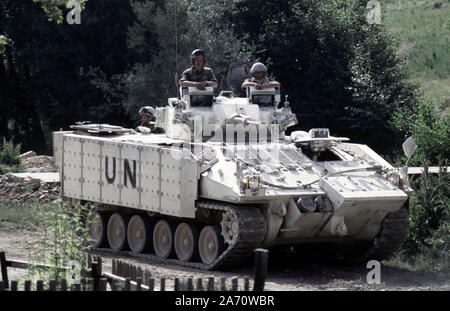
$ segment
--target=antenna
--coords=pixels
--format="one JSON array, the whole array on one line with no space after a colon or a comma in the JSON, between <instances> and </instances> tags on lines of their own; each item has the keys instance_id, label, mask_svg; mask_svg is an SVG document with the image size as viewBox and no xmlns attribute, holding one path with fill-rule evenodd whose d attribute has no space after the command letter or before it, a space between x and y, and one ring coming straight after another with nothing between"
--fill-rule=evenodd
<instances>
[{"instance_id":1,"label":"antenna","mask_svg":"<svg viewBox=\"0 0 450 311\"><path fill-rule=\"evenodd\" d=\"M177 84L178 82L178 66L177 51L178 47L177 30L177 0L175 2L175 14L174 18L175 28L175 61L176 65L175 70L175 78L176 82L175 84L177 94L178 92Z\"/></svg>"}]
</instances>

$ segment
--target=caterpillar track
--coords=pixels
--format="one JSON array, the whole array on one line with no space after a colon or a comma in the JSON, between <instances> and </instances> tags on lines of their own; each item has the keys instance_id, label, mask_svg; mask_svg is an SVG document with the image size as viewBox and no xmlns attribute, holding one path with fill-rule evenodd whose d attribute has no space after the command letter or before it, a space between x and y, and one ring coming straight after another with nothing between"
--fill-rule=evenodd
<instances>
[{"instance_id":1,"label":"caterpillar track","mask_svg":"<svg viewBox=\"0 0 450 311\"><path fill-rule=\"evenodd\" d=\"M362 264L372 259L379 260L384 260L389 258L400 246L405 239L408 231L409 223L409 216L408 203L406 203L399 211L387 214L382 223L381 229L378 235L374 240L366 242L361 242L357 244L347 245L340 245L337 251L340 258L339 262L350 265L357 264Z\"/></svg>"},{"instance_id":2,"label":"caterpillar track","mask_svg":"<svg viewBox=\"0 0 450 311\"><path fill-rule=\"evenodd\" d=\"M389 213L383 221L382 226L380 233L374 242L372 247L367 254L366 258L381 260L387 259L399 248L401 244L405 239L406 235L408 231L409 223L409 210L404 205L398 212Z\"/></svg>"},{"instance_id":3,"label":"caterpillar track","mask_svg":"<svg viewBox=\"0 0 450 311\"><path fill-rule=\"evenodd\" d=\"M154 263L164 263L205 270L214 270L220 268L222 269L238 265L252 255L253 250L259 246L265 239L267 232L267 227L266 220L262 212L256 207L244 207L226 203L202 200L198 200L196 204L197 209L203 209L215 212L230 213L234 216L238 223L238 232L235 239L230 243L226 245L224 251L218 256L214 262L207 264L201 262L186 262L181 260L170 258L166 259L160 258L154 253L137 253L130 251L115 251L109 248L92 248L92 253L106 253L120 255L126 257L141 258ZM216 226L217 230L221 227Z\"/></svg>"}]
</instances>

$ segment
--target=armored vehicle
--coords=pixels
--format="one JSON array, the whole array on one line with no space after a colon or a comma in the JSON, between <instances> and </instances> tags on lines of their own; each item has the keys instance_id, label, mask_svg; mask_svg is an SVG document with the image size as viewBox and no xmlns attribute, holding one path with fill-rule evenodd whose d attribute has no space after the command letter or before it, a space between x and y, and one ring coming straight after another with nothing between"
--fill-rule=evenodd
<instances>
[{"instance_id":1,"label":"armored vehicle","mask_svg":"<svg viewBox=\"0 0 450 311\"><path fill-rule=\"evenodd\" d=\"M411 192L406 174L396 169L366 145L350 143L348 138L332 136L327 128L318 128L286 134L286 130L298 122L286 98L282 103L279 88L238 90L249 68L244 66L228 77L233 91L223 91L215 98L212 87L201 90L191 87L182 87L178 98L169 98L166 106L157 108L156 127L164 128L164 134L156 134L104 124L76 124L71 131L54 132L54 155L60 171L62 197L76 201L96 203L89 227L95 249L148 258L203 269L215 269L239 264L253 253L254 248L281 245L335 245L340 253L340 258L356 261L387 258L397 249L404 238L408 227L408 196Z\"/></svg>"}]
</instances>

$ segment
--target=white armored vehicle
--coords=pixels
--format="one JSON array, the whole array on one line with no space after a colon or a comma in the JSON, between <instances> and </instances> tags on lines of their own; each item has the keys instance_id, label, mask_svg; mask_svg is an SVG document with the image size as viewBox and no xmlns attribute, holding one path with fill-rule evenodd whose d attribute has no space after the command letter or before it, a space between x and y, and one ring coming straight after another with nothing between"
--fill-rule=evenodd
<instances>
[{"instance_id":1,"label":"white armored vehicle","mask_svg":"<svg viewBox=\"0 0 450 311\"><path fill-rule=\"evenodd\" d=\"M61 176L62 197L95 204L95 213L89 228L96 248L127 255L146 257L203 269L213 269L237 265L251 255L255 248L279 245L335 245L341 252L341 257L356 261L387 258L397 249L405 237L408 226L408 196L411 191L405 174L397 170L366 145L349 143L347 138L331 136L327 128L312 129L308 132L296 131L288 135L284 134L287 128L298 122L287 101L281 103L279 90L274 88L257 90L249 87L243 97L235 96L243 79L235 79L229 74L229 85L234 85L234 92L223 92L215 98L212 88L201 90L192 87L180 88L180 98L168 98L168 106L157 108L156 126L164 129L164 134L141 133L131 129L102 124L80 124L72 126L73 131L54 132L54 154Z\"/></svg>"}]
</instances>

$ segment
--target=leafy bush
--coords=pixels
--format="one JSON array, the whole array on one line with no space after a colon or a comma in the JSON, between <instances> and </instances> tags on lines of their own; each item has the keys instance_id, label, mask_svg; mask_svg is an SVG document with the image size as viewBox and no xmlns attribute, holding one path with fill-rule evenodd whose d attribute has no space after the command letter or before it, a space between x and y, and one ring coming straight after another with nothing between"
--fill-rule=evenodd
<instances>
[{"instance_id":1,"label":"leafy bush","mask_svg":"<svg viewBox=\"0 0 450 311\"><path fill-rule=\"evenodd\" d=\"M8 141L3 137L3 142L0 151L0 174L4 174L10 172L16 172L23 171L23 167L21 166L20 157L19 159L20 154L21 144L15 145L12 140Z\"/></svg>"},{"instance_id":2,"label":"leafy bush","mask_svg":"<svg viewBox=\"0 0 450 311\"><path fill-rule=\"evenodd\" d=\"M73 275L73 271L66 271L62 267L72 266L74 262L78 266L81 277L86 273L86 253L90 247L91 238L88 231L88 220L91 214L92 209L92 205L79 205L72 207L68 202L54 202L46 207L39 214L39 221L44 231L39 242L30 246L30 258L40 264L45 264L52 267L48 268L42 268L35 265L30 265L29 270L29 275L31 278L38 277L45 280L54 280L59 281L63 279L71 279Z\"/></svg>"},{"instance_id":3,"label":"leafy bush","mask_svg":"<svg viewBox=\"0 0 450 311\"><path fill-rule=\"evenodd\" d=\"M19 165L20 163L20 157L19 159L21 146L20 144L16 145L14 145L13 141L7 141L6 138L3 138L3 142L2 147L0 151L0 163L8 165Z\"/></svg>"},{"instance_id":4,"label":"leafy bush","mask_svg":"<svg viewBox=\"0 0 450 311\"><path fill-rule=\"evenodd\" d=\"M423 101L411 110L405 110L397 112L394 118L393 124L400 130L413 136L415 142L418 146L418 150L410 162L411 165L421 165L421 158L424 158L436 166L440 161L450 161L450 148L447 147L450 140L450 114L440 114L432 102Z\"/></svg>"},{"instance_id":5,"label":"leafy bush","mask_svg":"<svg viewBox=\"0 0 450 311\"><path fill-rule=\"evenodd\" d=\"M417 180L411 183L415 191L411 199L410 210L410 226L406 241L403 245L402 250L405 255L419 261L428 268L432 270L449 269L450 249L450 175L446 172L442 170L438 175L432 175L427 172L430 163L422 158L422 161L425 171Z\"/></svg>"}]
</instances>

